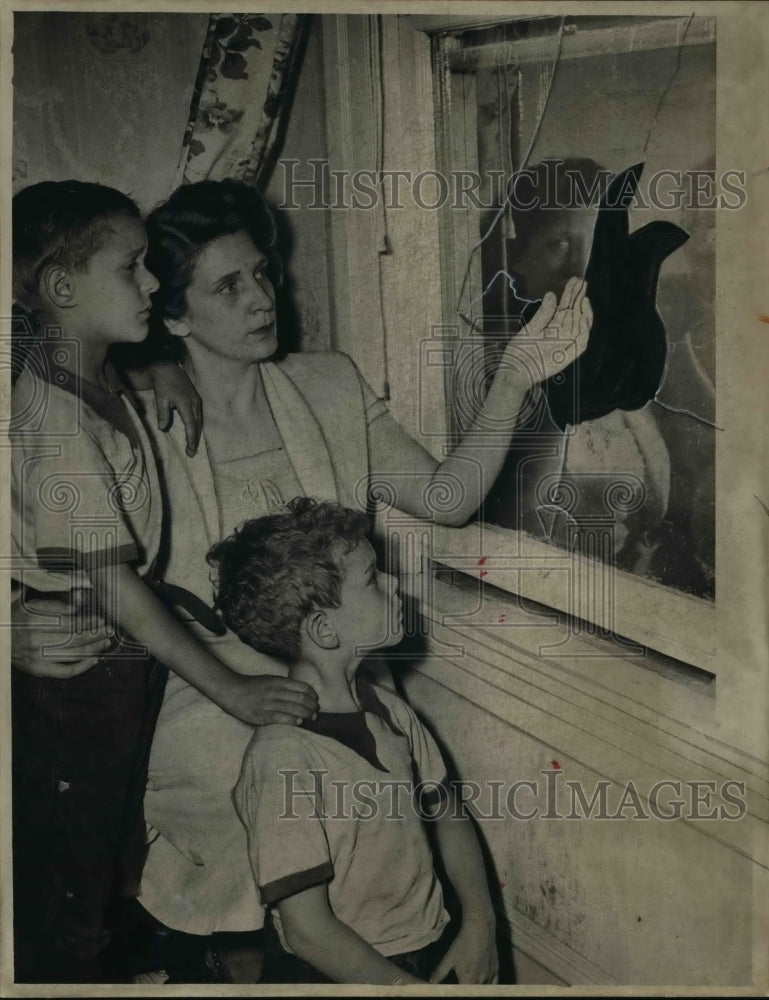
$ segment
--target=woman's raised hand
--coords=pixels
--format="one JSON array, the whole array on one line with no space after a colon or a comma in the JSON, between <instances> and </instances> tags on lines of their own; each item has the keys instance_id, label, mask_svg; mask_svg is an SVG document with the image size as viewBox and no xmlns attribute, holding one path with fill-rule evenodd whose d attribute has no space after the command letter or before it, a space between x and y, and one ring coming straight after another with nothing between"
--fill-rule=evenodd
<instances>
[{"instance_id":1,"label":"woman's raised hand","mask_svg":"<svg viewBox=\"0 0 769 1000\"><path fill-rule=\"evenodd\" d=\"M283 724L290 725L299 725L306 719L314 717L318 710L318 699L315 690L305 682L278 675L247 676L233 673L220 697L215 700L224 711L251 725Z\"/></svg>"},{"instance_id":2,"label":"woman's raised hand","mask_svg":"<svg viewBox=\"0 0 769 1000\"><path fill-rule=\"evenodd\" d=\"M517 387L528 389L560 372L581 355L586 348L593 319L593 311L586 294L586 281L573 277L568 280L559 302L551 291L546 294L539 309L529 323L509 341L501 360L500 372L515 380Z\"/></svg>"}]
</instances>

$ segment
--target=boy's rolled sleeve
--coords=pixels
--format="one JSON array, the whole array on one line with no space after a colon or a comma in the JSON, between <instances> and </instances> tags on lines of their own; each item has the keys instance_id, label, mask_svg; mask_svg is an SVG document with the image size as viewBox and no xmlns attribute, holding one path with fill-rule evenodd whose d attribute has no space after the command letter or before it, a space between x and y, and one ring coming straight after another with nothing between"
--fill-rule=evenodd
<instances>
[{"instance_id":1,"label":"boy's rolled sleeve","mask_svg":"<svg viewBox=\"0 0 769 1000\"><path fill-rule=\"evenodd\" d=\"M295 739L260 740L257 735L247 750L242 771L233 796L237 811L247 830L250 861L262 905L268 906L304 890L332 880L334 872L324 826L323 785L326 772L319 769L310 750Z\"/></svg>"},{"instance_id":2,"label":"boy's rolled sleeve","mask_svg":"<svg viewBox=\"0 0 769 1000\"><path fill-rule=\"evenodd\" d=\"M21 522L22 554L24 561L54 574L82 571L87 574L91 569L119 563L137 561L140 557L137 544L126 521L124 506L145 502L146 484L131 476L117 478L98 445L87 433L82 432L55 446L15 449L14 478L15 509Z\"/></svg>"}]
</instances>

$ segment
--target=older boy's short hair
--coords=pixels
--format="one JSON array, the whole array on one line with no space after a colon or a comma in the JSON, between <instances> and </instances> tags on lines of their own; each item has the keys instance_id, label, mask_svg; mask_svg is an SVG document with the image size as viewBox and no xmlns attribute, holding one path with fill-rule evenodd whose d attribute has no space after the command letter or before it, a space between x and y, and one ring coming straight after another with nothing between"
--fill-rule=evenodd
<instances>
[{"instance_id":1,"label":"older boy's short hair","mask_svg":"<svg viewBox=\"0 0 769 1000\"><path fill-rule=\"evenodd\" d=\"M218 575L216 605L227 625L242 641L258 650L290 662L298 658L301 651L301 626L307 615L314 610L340 607L343 572L338 561L338 553L352 551L366 536L369 524L366 514L333 502L299 497L287 503L286 512L249 520L231 536L213 547L206 556Z\"/></svg>"},{"instance_id":2,"label":"older boy's short hair","mask_svg":"<svg viewBox=\"0 0 769 1000\"><path fill-rule=\"evenodd\" d=\"M110 228L110 220L119 215L141 218L140 211L131 198L113 188L96 183L67 180L43 182L24 188L14 196L12 211L13 298L18 303L34 313L39 307L38 283L44 268L53 263L76 270L84 270L91 256L98 250Z\"/></svg>"}]
</instances>

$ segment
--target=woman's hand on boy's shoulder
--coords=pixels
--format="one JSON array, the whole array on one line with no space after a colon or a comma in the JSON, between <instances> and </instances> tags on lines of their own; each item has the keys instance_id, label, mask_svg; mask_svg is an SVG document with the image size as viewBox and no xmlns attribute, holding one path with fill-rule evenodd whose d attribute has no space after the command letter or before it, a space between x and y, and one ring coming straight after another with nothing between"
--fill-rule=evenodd
<instances>
[{"instance_id":1,"label":"woman's hand on boy's shoulder","mask_svg":"<svg viewBox=\"0 0 769 1000\"><path fill-rule=\"evenodd\" d=\"M498 974L498 957L496 943L496 926L493 910L463 914L462 925L443 958L430 977L430 983L442 983L453 970L459 984L488 984L497 982Z\"/></svg>"},{"instance_id":2,"label":"woman's hand on boy's shoulder","mask_svg":"<svg viewBox=\"0 0 769 1000\"><path fill-rule=\"evenodd\" d=\"M225 690L217 702L226 712L253 726L273 724L298 725L315 715L318 709L317 694L308 683L277 675L265 675L249 676L232 673Z\"/></svg>"}]
</instances>

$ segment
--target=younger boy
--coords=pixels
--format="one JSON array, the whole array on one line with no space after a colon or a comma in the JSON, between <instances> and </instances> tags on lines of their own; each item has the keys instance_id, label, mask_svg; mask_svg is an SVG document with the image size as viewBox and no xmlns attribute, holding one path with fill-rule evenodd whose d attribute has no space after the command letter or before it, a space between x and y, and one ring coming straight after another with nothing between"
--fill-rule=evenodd
<instances>
[{"instance_id":1,"label":"younger boy","mask_svg":"<svg viewBox=\"0 0 769 1000\"><path fill-rule=\"evenodd\" d=\"M366 650L396 644L402 636L401 603L395 578L377 569L364 513L299 497L282 513L250 521L208 554L219 575L217 603L227 623L245 643L290 663L290 677L310 682L319 696L319 715L301 728L273 725L258 729L247 751L233 799L248 833L250 859L262 902L271 908L282 946L305 963L302 981L408 984L443 980L452 970L461 983L493 982L497 969L493 915L480 851L471 823L450 800L445 769L436 744L404 701L356 673ZM440 962L440 942L448 920L425 831L411 793L420 782L444 800L434 826L443 861L462 907L462 926Z\"/></svg>"},{"instance_id":2,"label":"younger boy","mask_svg":"<svg viewBox=\"0 0 769 1000\"><path fill-rule=\"evenodd\" d=\"M103 613L119 630L96 664L91 659L61 675L43 653L30 669L13 671L13 766L15 981L84 982L102 980L106 974L103 961L109 938L109 907L120 892L136 894L143 860L144 830L141 807L150 741L162 693L165 666L176 671L227 711L252 724L275 720L267 695L279 686L300 719L315 707L304 686L276 678L238 676L205 651L155 596L143 577L153 575L161 540L160 491L150 445L140 421L105 354L112 343L141 341L146 337L151 295L158 283L144 265L147 238L136 204L116 190L96 184L68 181L41 183L22 190L13 200L13 256L14 298L39 325L12 394L12 532L17 598L29 595L69 601L70 605Z\"/></svg>"}]
</instances>

